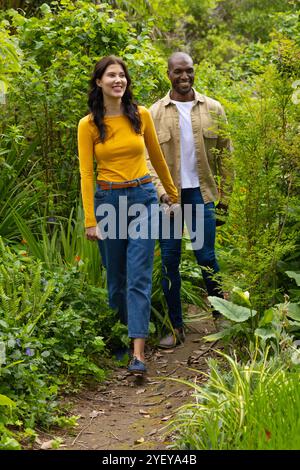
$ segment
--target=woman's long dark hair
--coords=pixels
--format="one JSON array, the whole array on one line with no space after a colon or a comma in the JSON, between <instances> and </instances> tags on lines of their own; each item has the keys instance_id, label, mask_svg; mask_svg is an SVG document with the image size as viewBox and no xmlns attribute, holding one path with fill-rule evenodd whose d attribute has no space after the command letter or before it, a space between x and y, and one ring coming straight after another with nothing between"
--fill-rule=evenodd
<instances>
[{"instance_id":1,"label":"woman's long dark hair","mask_svg":"<svg viewBox=\"0 0 300 470\"><path fill-rule=\"evenodd\" d=\"M90 88L88 96L88 103L89 109L93 117L95 124L98 128L101 142L105 141L106 135L106 127L104 123L105 108L104 107L103 93L101 88L97 86L96 81L97 79L101 79L107 67L113 64L118 64L123 68L127 82L127 86L124 94L122 98L122 102L124 110L124 114L128 117L134 130L137 134L141 134L141 119L139 114L137 105L133 100L133 96L130 88L131 80L126 66L122 59L112 55L101 58L101 60L96 63L92 77L90 81Z\"/></svg>"}]
</instances>

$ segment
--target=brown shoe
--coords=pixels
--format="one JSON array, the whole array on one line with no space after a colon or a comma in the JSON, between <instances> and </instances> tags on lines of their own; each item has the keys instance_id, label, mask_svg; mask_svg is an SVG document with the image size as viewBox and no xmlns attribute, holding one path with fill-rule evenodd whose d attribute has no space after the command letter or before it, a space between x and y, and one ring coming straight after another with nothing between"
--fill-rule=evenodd
<instances>
[{"instance_id":1,"label":"brown shoe","mask_svg":"<svg viewBox=\"0 0 300 470\"><path fill-rule=\"evenodd\" d=\"M175 329L174 332L167 335L163 338L160 341L158 345L159 348L167 349L171 349L183 343L185 339L185 334L183 328L179 328L181 329Z\"/></svg>"}]
</instances>

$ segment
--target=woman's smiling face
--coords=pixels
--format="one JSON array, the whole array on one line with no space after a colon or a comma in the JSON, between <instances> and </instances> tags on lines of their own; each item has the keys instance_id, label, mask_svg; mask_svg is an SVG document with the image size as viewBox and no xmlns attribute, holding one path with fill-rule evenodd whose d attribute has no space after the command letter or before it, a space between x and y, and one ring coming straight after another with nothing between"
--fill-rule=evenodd
<instances>
[{"instance_id":1,"label":"woman's smiling face","mask_svg":"<svg viewBox=\"0 0 300 470\"><path fill-rule=\"evenodd\" d=\"M103 95L112 98L122 98L125 92L127 85L127 81L126 77L125 72L122 66L118 64L110 64L106 69L101 78L96 80L97 85L103 90Z\"/></svg>"}]
</instances>

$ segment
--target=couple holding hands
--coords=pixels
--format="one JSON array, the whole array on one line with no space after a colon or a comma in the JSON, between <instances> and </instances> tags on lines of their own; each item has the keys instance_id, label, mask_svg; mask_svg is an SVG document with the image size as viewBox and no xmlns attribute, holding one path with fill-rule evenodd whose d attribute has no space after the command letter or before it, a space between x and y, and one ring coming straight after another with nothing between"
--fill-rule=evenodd
<instances>
[{"instance_id":1,"label":"couple holding hands","mask_svg":"<svg viewBox=\"0 0 300 470\"><path fill-rule=\"evenodd\" d=\"M197 219L201 213L201 246L195 244L194 252L198 263L201 267L208 295L223 296L213 276L219 269L215 253L215 236L216 230L215 201L223 201L225 184L231 177L224 163L230 152L230 142L222 130L226 118L221 103L199 93L193 88L194 78L194 66L190 55L176 51L168 60L168 76L171 83L171 89L166 96L155 103L149 110L135 103L131 90L131 81L126 65L122 59L112 56L103 57L96 65L91 79L88 100L90 114L80 120L78 128L78 145L81 180L81 188L85 217L86 237L93 242L98 240L103 263L107 272L107 280L110 306L118 311L120 320L128 326L128 335L133 341L133 354L127 370L134 374L144 374L146 370L144 350L150 321L152 276L155 238L159 238L162 262L162 285L172 326L172 332L160 340L159 347L170 348L184 341L184 336L180 289L181 282L179 268L181 253L181 238L185 216L185 208L189 207L190 220L189 229L192 240L197 236ZM104 217L103 207L113 206L116 217L115 236L102 237L99 227ZM128 226L137 226L141 221L149 227L148 234L153 233L154 214L159 202L163 204L164 211L160 211L156 236L133 236ZM162 237L161 222L163 214L169 218L169 230ZM96 193L94 187L94 159L97 165ZM132 208L142 205L143 209L139 215ZM180 209L180 217L175 217L176 207Z\"/></svg>"}]
</instances>

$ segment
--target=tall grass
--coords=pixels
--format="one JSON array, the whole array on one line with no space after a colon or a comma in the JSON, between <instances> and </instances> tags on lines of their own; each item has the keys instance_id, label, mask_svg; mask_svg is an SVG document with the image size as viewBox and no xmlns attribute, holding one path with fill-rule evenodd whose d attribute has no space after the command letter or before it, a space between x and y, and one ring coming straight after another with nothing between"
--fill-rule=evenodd
<instances>
[{"instance_id":1,"label":"tall grass","mask_svg":"<svg viewBox=\"0 0 300 470\"><path fill-rule=\"evenodd\" d=\"M20 216L26 219L31 227L36 224L37 217L36 212L38 201L43 200L44 190L38 183L41 175L36 168L36 164L33 164L31 160L37 146L36 140L29 144L24 142L25 138L22 134L22 129L17 126L10 126L7 131L7 134L0 134L0 193L1 197L0 212L0 236L7 240L12 240L18 238L18 228L15 223L13 214L17 211Z\"/></svg>"},{"instance_id":2,"label":"tall grass","mask_svg":"<svg viewBox=\"0 0 300 470\"><path fill-rule=\"evenodd\" d=\"M257 360L256 356L247 364L239 364L236 359L220 354L225 359L227 371L220 370L215 360L210 360L210 376L206 374L208 378L207 385L201 386L189 383L195 390L195 402L181 407L178 416L172 424L173 428L178 432L176 444L176 448L199 450L228 450L247 449L252 450L267 449L300 449L300 397L299 372L289 372L273 360L268 362L266 352L262 360Z\"/></svg>"},{"instance_id":3,"label":"tall grass","mask_svg":"<svg viewBox=\"0 0 300 470\"><path fill-rule=\"evenodd\" d=\"M59 266L69 265L74 266L78 266L80 270L93 285L98 286L104 284L104 279L102 265L97 244L86 239L82 222L83 218L82 208L79 205L74 216L75 209L72 208L68 219L60 218L50 223L45 217L41 221L39 233L34 233L24 219L16 212L14 212L14 220L24 240L25 246L31 254L42 261L45 267L49 269L54 269Z\"/></svg>"}]
</instances>

